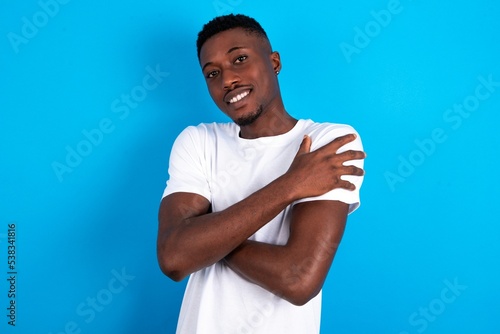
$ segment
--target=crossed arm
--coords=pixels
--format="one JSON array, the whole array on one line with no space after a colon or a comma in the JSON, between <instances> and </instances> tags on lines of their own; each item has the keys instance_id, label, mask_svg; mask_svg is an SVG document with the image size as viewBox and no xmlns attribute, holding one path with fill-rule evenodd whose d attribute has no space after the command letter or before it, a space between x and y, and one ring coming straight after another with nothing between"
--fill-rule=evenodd
<instances>
[{"instance_id":1,"label":"crossed arm","mask_svg":"<svg viewBox=\"0 0 500 334\"><path fill-rule=\"evenodd\" d=\"M274 245L250 241L246 241L227 256L225 260L230 267L244 277L296 305L303 305L315 296L321 289L330 267L343 234L349 205L336 201L313 201L296 204L293 208L290 237L286 245Z\"/></svg>"},{"instance_id":2,"label":"crossed arm","mask_svg":"<svg viewBox=\"0 0 500 334\"><path fill-rule=\"evenodd\" d=\"M352 134L338 138L314 152L310 152L310 138L306 137L288 171L283 175L250 196L220 212L210 212L210 203L204 197L190 193L175 193L165 197L160 205L157 250L160 267L166 275L177 281L194 272L222 260L242 276L289 301L297 305L304 304L320 291L343 233L348 210L348 204L335 201L315 201L296 204L293 208L289 240L286 245L274 245L246 240L295 200L320 195L334 188L354 189L354 185L339 178L343 175L363 175L363 170L354 166L343 166L344 161L365 158L364 152L348 151L337 155L338 148L355 139Z\"/></svg>"}]
</instances>

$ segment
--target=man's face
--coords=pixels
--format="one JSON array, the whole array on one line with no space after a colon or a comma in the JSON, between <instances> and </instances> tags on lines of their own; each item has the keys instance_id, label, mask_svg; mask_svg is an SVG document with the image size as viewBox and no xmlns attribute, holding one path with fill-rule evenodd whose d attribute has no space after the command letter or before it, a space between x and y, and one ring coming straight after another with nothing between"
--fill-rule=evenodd
<instances>
[{"instance_id":1,"label":"man's face","mask_svg":"<svg viewBox=\"0 0 500 334\"><path fill-rule=\"evenodd\" d=\"M279 53L271 52L269 44L259 36L247 32L241 28L236 28L216 34L205 42L200 53L200 64L205 77L210 95L218 107L236 123L241 126L249 125L270 108L275 100L279 97L279 89L275 73L280 69Z\"/></svg>"}]
</instances>

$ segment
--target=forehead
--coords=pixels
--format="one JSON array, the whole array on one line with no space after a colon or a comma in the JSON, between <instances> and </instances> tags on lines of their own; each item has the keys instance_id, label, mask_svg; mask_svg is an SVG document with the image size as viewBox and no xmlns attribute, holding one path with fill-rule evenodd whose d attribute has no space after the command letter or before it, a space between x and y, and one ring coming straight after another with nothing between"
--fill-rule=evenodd
<instances>
[{"instance_id":1,"label":"forehead","mask_svg":"<svg viewBox=\"0 0 500 334\"><path fill-rule=\"evenodd\" d=\"M236 47L243 48L254 49L257 51L263 47L263 38L254 33L246 32L243 28L234 28L219 33L211 37L205 42L200 51L200 63L203 64L206 62L211 61L218 56L225 55L230 50Z\"/></svg>"}]
</instances>

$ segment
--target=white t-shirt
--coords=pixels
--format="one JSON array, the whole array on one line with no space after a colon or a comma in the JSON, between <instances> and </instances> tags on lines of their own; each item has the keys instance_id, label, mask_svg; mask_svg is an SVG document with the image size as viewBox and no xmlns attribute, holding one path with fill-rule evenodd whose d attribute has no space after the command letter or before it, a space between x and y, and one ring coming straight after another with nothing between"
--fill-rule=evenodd
<instances>
[{"instance_id":1,"label":"white t-shirt","mask_svg":"<svg viewBox=\"0 0 500 334\"><path fill-rule=\"evenodd\" d=\"M309 135L312 140L311 151L328 143L335 138L356 131L348 125L325 123L316 123L310 120L299 120L292 130L282 135L249 139L239 138L239 127L233 123L213 123L187 127L176 139L170 156L169 177L163 196L180 191L199 194L210 201L213 212L221 211L252 194L286 172L294 158L304 135ZM306 334L320 333L321 293L302 306L296 306L238 275L223 263L219 262L190 275L178 320L177 334L224 334L228 333L247 334L269 333ZM249 239L272 244L287 244L292 204L254 234ZM355 184L356 190L335 189L319 197L302 199L296 202L316 200L337 200L350 204L349 213L359 206L359 190L364 177L356 176L341 176ZM342 147L338 152L351 149L363 150L359 135L356 140ZM345 163L363 167L362 159Z\"/></svg>"}]
</instances>

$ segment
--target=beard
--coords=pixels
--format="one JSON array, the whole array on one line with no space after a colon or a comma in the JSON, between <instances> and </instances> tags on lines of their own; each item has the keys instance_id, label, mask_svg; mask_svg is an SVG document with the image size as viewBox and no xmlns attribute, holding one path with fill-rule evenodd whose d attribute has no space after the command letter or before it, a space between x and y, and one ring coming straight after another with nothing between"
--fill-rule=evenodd
<instances>
[{"instance_id":1,"label":"beard","mask_svg":"<svg viewBox=\"0 0 500 334\"><path fill-rule=\"evenodd\" d=\"M254 122L259 118L263 111L263 107L261 104L255 111L245 116L239 118L233 121L239 126L246 126L251 124Z\"/></svg>"}]
</instances>

